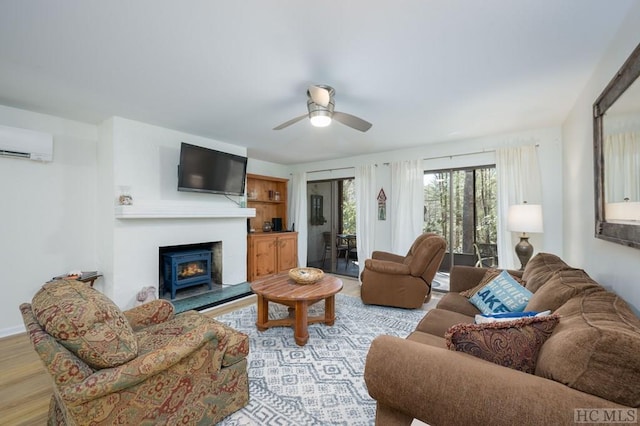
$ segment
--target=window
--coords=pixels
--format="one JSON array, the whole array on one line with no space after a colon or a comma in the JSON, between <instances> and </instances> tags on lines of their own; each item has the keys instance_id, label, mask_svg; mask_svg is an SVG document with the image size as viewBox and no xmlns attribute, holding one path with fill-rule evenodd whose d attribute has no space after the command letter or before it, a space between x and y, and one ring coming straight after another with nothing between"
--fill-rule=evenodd
<instances>
[{"instance_id":1,"label":"window","mask_svg":"<svg viewBox=\"0 0 640 426\"><path fill-rule=\"evenodd\" d=\"M346 179L344 180L338 181L339 191L339 204L341 207L339 210L339 227L340 233L349 234L356 234L356 223L355 188L353 179Z\"/></svg>"},{"instance_id":2,"label":"window","mask_svg":"<svg viewBox=\"0 0 640 426\"><path fill-rule=\"evenodd\" d=\"M488 244L495 245L497 238L497 203L495 166L484 166L480 167L452 170L427 171L424 175L424 215L423 232L435 232L441 235L446 239L449 253L441 269L447 270L453 264L474 265L477 260L475 244Z\"/></svg>"}]
</instances>

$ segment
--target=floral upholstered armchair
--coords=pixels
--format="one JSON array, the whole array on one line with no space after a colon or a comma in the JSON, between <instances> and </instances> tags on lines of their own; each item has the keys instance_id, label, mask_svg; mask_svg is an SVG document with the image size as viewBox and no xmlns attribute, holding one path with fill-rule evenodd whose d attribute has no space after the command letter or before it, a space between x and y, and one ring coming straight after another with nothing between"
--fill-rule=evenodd
<instances>
[{"instance_id":1,"label":"floral upholstered armchair","mask_svg":"<svg viewBox=\"0 0 640 426\"><path fill-rule=\"evenodd\" d=\"M116 424L144 425L171 424L200 424L211 425L246 405L248 401L247 357L249 349L248 336L194 311L174 315L173 305L165 300L156 300L123 312L110 300L98 291L79 281L55 281L46 284L34 297L31 304L25 303L19 306L31 341L53 380L54 393L49 410L49 425L93 425Z\"/></svg>"}]
</instances>

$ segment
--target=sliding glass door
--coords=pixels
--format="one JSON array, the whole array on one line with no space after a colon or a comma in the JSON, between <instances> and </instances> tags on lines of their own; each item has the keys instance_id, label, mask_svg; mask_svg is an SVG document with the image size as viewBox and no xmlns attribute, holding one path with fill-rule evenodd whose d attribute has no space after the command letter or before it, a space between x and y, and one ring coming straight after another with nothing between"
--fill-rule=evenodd
<instances>
[{"instance_id":1,"label":"sliding glass door","mask_svg":"<svg viewBox=\"0 0 640 426\"><path fill-rule=\"evenodd\" d=\"M495 166L484 166L471 168L429 171L424 173L424 216L423 231L428 232L435 232L443 236L447 241L447 254L440 269L447 272L454 264L486 266L490 263L497 265L497 203Z\"/></svg>"},{"instance_id":2,"label":"sliding glass door","mask_svg":"<svg viewBox=\"0 0 640 426\"><path fill-rule=\"evenodd\" d=\"M340 179L311 182L307 183L307 192L309 197L308 238L308 265L322 269L327 272L357 277L358 271L355 226L355 197L353 179Z\"/></svg>"}]
</instances>

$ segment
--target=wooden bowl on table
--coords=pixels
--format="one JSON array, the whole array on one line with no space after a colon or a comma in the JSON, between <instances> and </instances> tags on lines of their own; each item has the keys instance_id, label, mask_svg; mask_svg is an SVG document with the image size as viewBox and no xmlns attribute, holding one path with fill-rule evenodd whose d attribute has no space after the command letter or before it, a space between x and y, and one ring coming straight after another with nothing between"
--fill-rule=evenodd
<instances>
[{"instance_id":1,"label":"wooden bowl on table","mask_svg":"<svg viewBox=\"0 0 640 426\"><path fill-rule=\"evenodd\" d=\"M290 269L288 275L293 280L298 284L305 285L312 284L318 282L324 276L324 272L320 269L316 268L305 267L303 268L296 268Z\"/></svg>"}]
</instances>

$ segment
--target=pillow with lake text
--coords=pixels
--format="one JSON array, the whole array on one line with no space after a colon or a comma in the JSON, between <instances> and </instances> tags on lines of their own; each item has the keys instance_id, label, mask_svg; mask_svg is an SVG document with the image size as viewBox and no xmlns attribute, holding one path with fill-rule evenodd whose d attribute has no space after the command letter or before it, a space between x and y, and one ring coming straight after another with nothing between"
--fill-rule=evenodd
<instances>
[{"instance_id":1,"label":"pillow with lake text","mask_svg":"<svg viewBox=\"0 0 640 426\"><path fill-rule=\"evenodd\" d=\"M483 277L477 285L467 290L462 291L459 294L467 298L467 299L473 296L479 289L483 287L501 273L502 271L501 269L493 268L489 268ZM520 285L525 286L525 282L519 277L510 274L510 276L514 278Z\"/></svg>"},{"instance_id":2,"label":"pillow with lake text","mask_svg":"<svg viewBox=\"0 0 640 426\"><path fill-rule=\"evenodd\" d=\"M492 314L508 312L522 312L533 294L509 275L507 271L502 271L499 275L477 291L469 300L475 306L480 310L482 314Z\"/></svg>"}]
</instances>

